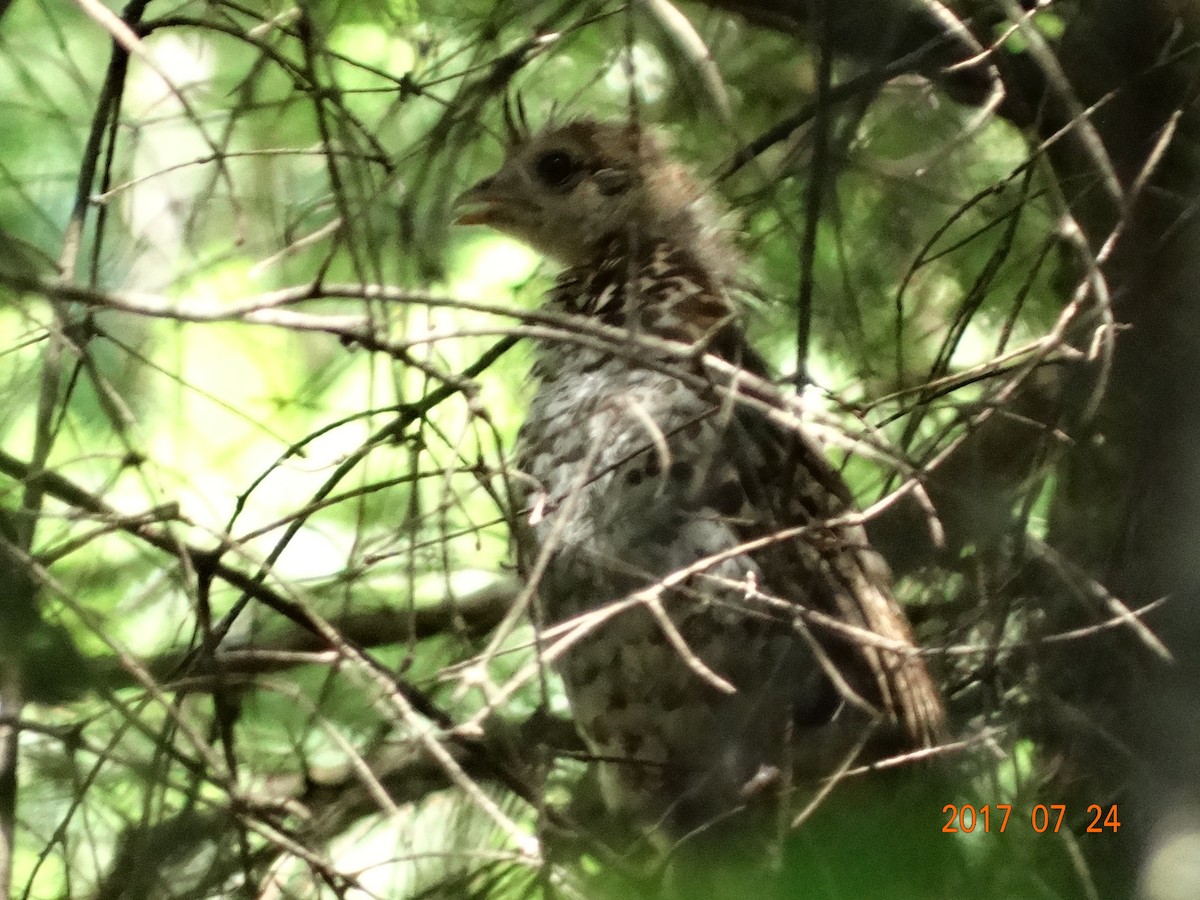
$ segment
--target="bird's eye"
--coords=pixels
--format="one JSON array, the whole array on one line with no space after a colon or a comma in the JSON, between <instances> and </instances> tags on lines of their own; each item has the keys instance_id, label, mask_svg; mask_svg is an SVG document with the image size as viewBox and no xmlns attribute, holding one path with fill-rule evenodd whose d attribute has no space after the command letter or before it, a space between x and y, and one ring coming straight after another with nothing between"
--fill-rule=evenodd
<instances>
[{"instance_id":1,"label":"bird's eye","mask_svg":"<svg viewBox=\"0 0 1200 900\"><path fill-rule=\"evenodd\" d=\"M564 189L573 184L573 180L579 171L578 163L572 156L562 150L555 150L544 153L538 157L535 163L535 170L539 179L549 187L557 189Z\"/></svg>"}]
</instances>

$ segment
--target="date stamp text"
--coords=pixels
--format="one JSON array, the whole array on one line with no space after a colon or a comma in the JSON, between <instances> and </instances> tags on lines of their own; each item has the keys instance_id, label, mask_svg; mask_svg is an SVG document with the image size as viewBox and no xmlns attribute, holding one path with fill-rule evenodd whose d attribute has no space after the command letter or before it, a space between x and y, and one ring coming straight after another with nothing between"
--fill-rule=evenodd
<instances>
[{"instance_id":1,"label":"date stamp text","mask_svg":"<svg viewBox=\"0 0 1200 900\"><path fill-rule=\"evenodd\" d=\"M1028 825L1036 833L1058 833L1062 827L1067 810L1066 804L1038 804L1032 807L1027 818L1019 810L1014 818L1012 804L998 803L979 806L968 804L946 804L941 811L947 818L941 829L943 833L1004 832L1011 827ZM1116 803L1105 807L1098 804L1088 804L1087 809L1088 823L1083 831L1096 834L1116 833L1121 825Z\"/></svg>"}]
</instances>

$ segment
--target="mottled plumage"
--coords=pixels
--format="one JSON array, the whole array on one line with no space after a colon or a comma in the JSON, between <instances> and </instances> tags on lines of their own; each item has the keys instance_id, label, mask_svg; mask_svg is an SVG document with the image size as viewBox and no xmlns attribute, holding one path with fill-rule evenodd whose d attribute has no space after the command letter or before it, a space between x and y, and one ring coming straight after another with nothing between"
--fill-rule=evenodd
<instances>
[{"instance_id":1,"label":"mottled plumage","mask_svg":"<svg viewBox=\"0 0 1200 900\"><path fill-rule=\"evenodd\" d=\"M731 814L778 784L781 767L798 761L816 773L838 761L829 752L854 743L830 739L877 724L908 746L930 745L943 727L941 701L919 655L881 650L801 618L804 607L911 648L912 635L860 526L826 524L853 510L846 488L811 440L777 425L752 405L731 401L698 363L635 345L638 334L691 343L762 376L764 367L743 340L730 287L737 263L711 202L649 136L633 127L580 121L516 142L500 171L463 195L464 222L492 224L567 264L547 300L547 308L628 329L633 352L611 352L561 341L541 345L534 372L538 387L519 438L516 460L533 514L521 557L527 575L542 554L546 564L537 589L548 624L566 622L630 597L636 601L581 635L559 664L577 726L600 765L606 802L656 835L675 840ZM804 530L781 541L761 540L800 525Z\"/></svg>"}]
</instances>

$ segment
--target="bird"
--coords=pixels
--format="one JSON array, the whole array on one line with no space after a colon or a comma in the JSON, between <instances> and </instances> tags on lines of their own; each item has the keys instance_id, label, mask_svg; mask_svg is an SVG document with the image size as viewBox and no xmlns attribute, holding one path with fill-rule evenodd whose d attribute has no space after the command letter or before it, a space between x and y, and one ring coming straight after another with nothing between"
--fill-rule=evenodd
<instances>
[{"instance_id":1,"label":"bird","mask_svg":"<svg viewBox=\"0 0 1200 900\"><path fill-rule=\"evenodd\" d=\"M932 748L945 736L945 705L892 590L886 565L869 546L849 490L808 431L771 416L769 369L746 339L738 288L745 269L721 206L652 130L636 122L576 118L534 131L507 116L508 144L502 165L455 200L458 224L489 226L525 243L562 267L541 308L563 327L539 342L531 374L536 387L517 437L514 470L520 507L517 563L536 591L541 626L567 636L556 660L576 727L598 768L601 793L610 812L665 849L695 838L753 807L774 809L800 758L834 734L888 734L887 747ZM728 364L722 377L703 364L705 356ZM761 388L737 388L737 372ZM826 752L806 754L829 766Z\"/></svg>"}]
</instances>

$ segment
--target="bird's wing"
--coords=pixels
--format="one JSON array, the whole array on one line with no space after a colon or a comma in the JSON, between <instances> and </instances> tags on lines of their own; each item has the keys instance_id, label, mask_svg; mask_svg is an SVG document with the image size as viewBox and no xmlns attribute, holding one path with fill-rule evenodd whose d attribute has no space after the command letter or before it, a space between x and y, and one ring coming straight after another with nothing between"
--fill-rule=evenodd
<instances>
[{"instance_id":1,"label":"bird's wing","mask_svg":"<svg viewBox=\"0 0 1200 900\"><path fill-rule=\"evenodd\" d=\"M740 403L729 415L722 452L709 473L707 503L729 518L743 542L765 542L751 553L763 574L762 591L779 606L803 607L798 622L814 636L843 685L903 730L907 745L930 747L943 737L945 716L941 695L922 657L906 615L892 593L887 565L870 547L863 526L843 521L855 511L847 486L815 442L802 432L783 428L754 406ZM766 367L735 335L723 337L730 345L720 349L760 376Z\"/></svg>"}]
</instances>

